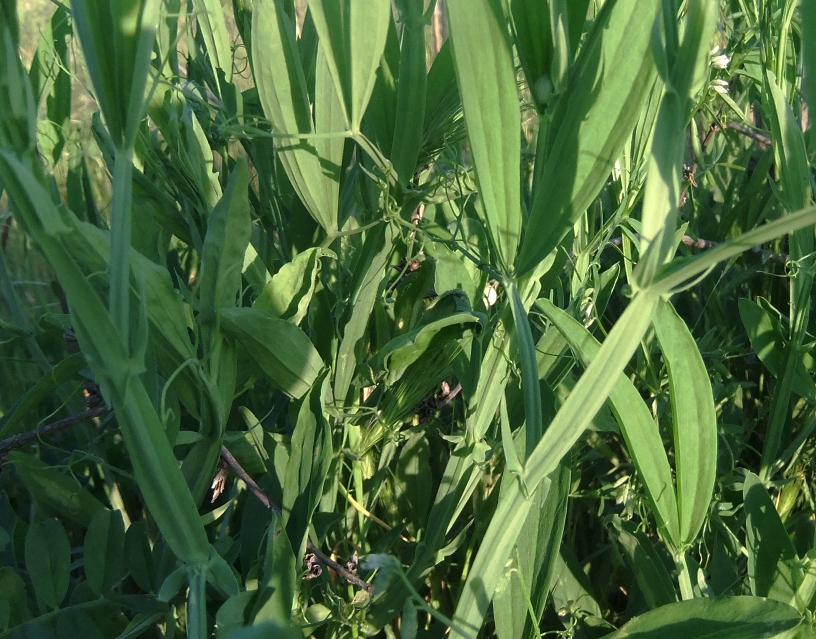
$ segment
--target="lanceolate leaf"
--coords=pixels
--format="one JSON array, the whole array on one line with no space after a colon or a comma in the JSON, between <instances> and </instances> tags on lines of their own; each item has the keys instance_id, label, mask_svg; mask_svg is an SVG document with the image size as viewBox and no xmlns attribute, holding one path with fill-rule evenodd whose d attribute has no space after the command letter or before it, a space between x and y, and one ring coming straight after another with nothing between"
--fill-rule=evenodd
<instances>
[{"instance_id":1,"label":"lanceolate leaf","mask_svg":"<svg viewBox=\"0 0 816 639\"><path fill-rule=\"evenodd\" d=\"M802 621L797 611L789 606L759 597L737 596L717 599L705 598L691 600L666 605L634 618L617 631L605 636L604 639L688 639L692 637L707 637L719 639L761 639L778 636L783 632L799 625Z\"/></svg>"},{"instance_id":2,"label":"lanceolate leaf","mask_svg":"<svg viewBox=\"0 0 816 639\"><path fill-rule=\"evenodd\" d=\"M276 142L278 154L294 189L313 218L330 234L337 228L337 183L342 152L342 139L338 149L336 141L299 139L296 134L311 134L315 132L304 73L295 36L295 28L284 8L283 0L259 0L253 4L252 19L252 65L258 93L264 112L273 125L273 132L281 136ZM336 132L342 136L342 130L327 131L338 124L335 103L337 99L327 87L322 70L318 69L315 111L320 133Z\"/></svg>"},{"instance_id":3,"label":"lanceolate leaf","mask_svg":"<svg viewBox=\"0 0 816 639\"><path fill-rule=\"evenodd\" d=\"M234 338L243 344L247 352L271 383L292 397L298 398L302 396L311 388L323 366L323 362L315 348L301 329L287 321L275 317L261 310L242 307L221 309L219 316L223 329Z\"/></svg>"},{"instance_id":4,"label":"lanceolate leaf","mask_svg":"<svg viewBox=\"0 0 816 639\"><path fill-rule=\"evenodd\" d=\"M505 15L499 0L472 2L468 0L451 0L447 2L458 87L462 101L472 156L486 223L503 271L509 272L514 262L521 232L522 217L520 195L520 114L512 51Z\"/></svg>"},{"instance_id":5,"label":"lanceolate leaf","mask_svg":"<svg viewBox=\"0 0 816 639\"><path fill-rule=\"evenodd\" d=\"M790 605L796 605L795 594L804 576L794 546L768 492L754 473L747 473L744 484L743 494L746 519L746 548L748 555L748 576L752 594L777 600ZM798 602L806 606L808 602Z\"/></svg>"},{"instance_id":6,"label":"lanceolate leaf","mask_svg":"<svg viewBox=\"0 0 816 639\"><path fill-rule=\"evenodd\" d=\"M621 374L609 396L609 402L618 423L654 511L658 527L669 542L678 547L680 541L678 516L671 470L657 425L639 393L630 380ZM550 301L538 300L537 305L568 341L571 348L585 367L597 356L600 345L587 330L565 312L554 306Z\"/></svg>"},{"instance_id":7,"label":"lanceolate leaf","mask_svg":"<svg viewBox=\"0 0 816 639\"><path fill-rule=\"evenodd\" d=\"M675 469L677 480L677 498L680 528L680 544L692 544L704 522L710 502L716 477L717 439L716 411L709 376L695 341L688 328L668 301L663 301L658 306L654 319L655 330L668 372L673 421L672 425L675 447Z\"/></svg>"},{"instance_id":8,"label":"lanceolate leaf","mask_svg":"<svg viewBox=\"0 0 816 639\"><path fill-rule=\"evenodd\" d=\"M387 0L311 0L309 6L337 92L341 96L348 126L354 132L358 132L365 110L374 87L376 73L385 45L391 14L391 3Z\"/></svg>"},{"instance_id":9,"label":"lanceolate leaf","mask_svg":"<svg viewBox=\"0 0 816 639\"><path fill-rule=\"evenodd\" d=\"M328 387L324 374L304 399L292 437L290 457L286 469L283 491L283 520L287 537L292 541L292 548L299 557L306 542L307 533L313 514L322 494L324 482L328 474L332 457L332 444L331 429L324 413L325 403L325 393Z\"/></svg>"},{"instance_id":10,"label":"lanceolate leaf","mask_svg":"<svg viewBox=\"0 0 816 639\"><path fill-rule=\"evenodd\" d=\"M654 63L649 43L654 19L661 3L656 0L617 0L603 4L572 71L565 92L559 99L550 128L549 150L536 190L515 270L520 275L527 273L549 254L576 220L594 199L607 178L635 124L654 77Z\"/></svg>"}]
</instances>

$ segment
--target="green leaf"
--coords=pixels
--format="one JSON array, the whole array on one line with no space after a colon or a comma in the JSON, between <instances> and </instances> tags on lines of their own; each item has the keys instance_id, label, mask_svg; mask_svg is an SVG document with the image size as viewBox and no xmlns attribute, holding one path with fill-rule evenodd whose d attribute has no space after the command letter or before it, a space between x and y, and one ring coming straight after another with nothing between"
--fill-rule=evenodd
<instances>
[{"instance_id":1,"label":"green leaf","mask_svg":"<svg viewBox=\"0 0 816 639\"><path fill-rule=\"evenodd\" d=\"M88 582L95 593L100 596L107 594L121 575L124 552L125 530L121 512L105 509L97 512L90 524L84 540L84 552L85 572Z\"/></svg>"},{"instance_id":2,"label":"green leaf","mask_svg":"<svg viewBox=\"0 0 816 639\"><path fill-rule=\"evenodd\" d=\"M483 211L490 236L497 253L500 269L507 274L512 268L520 238L522 221L519 172L520 158L520 111L511 44L508 34L506 18L499 0L490 0L475 3L468 0L451 0L447 3L456 72Z\"/></svg>"},{"instance_id":3,"label":"green leaf","mask_svg":"<svg viewBox=\"0 0 816 639\"><path fill-rule=\"evenodd\" d=\"M760 305L742 297L739 301L739 313L754 352L771 374L778 379L784 374L786 363L786 340L784 326L778 313L772 313L768 302L760 297ZM816 362L810 352L801 352L798 358L791 383L791 390L802 398L816 398L816 385L808 371L816 369Z\"/></svg>"},{"instance_id":4,"label":"green leaf","mask_svg":"<svg viewBox=\"0 0 816 639\"><path fill-rule=\"evenodd\" d=\"M67 534L62 525L56 519L50 519L40 522L33 522L26 535L25 546L25 555L26 567L38 598L51 608L58 608L67 594L70 572L70 546Z\"/></svg>"},{"instance_id":5,"label":"green leaf","mask_svg":"<svg viewBox=\"0 0 816 639\"><path fill-rule=\"evenodd\" d=\"M391 340L378 350L374 358L369 362L369 366L375 371L388 371L388 384L394 383L408 367L422 357L432 345L441 348L452 340L460 336L463 330L474 325L479 325L483 322L483 318L471 313L457 313L420 326Z\"/></svg>"},{"instance_id":6,"label":"green leaf","mask_svg":"<svg viewBox=\"0 0 816 639\"><path fill-rule=\"evenodd\" d=\"M743 487L743 501L746 518L746 549L748 553L748 576L752 594L759 597L767 597L791 605L796 605L796 591L803 578L803 574L794 546L770 496L758 477L753 473L747 472ZM798 602L803 606L809 602Z\"/></svg>"},{"instance_id":7,"label":"green leaf","mask_svg":"<svg viewBox=\"0 0 816 639\"><path fill-rule=\"evenodd\" d=\"M385 276L387 261L393 248L396 231L391 223L379 225L369 231L361 251L361 258L356 266L351 294L348 300L348 305L351 309L343 329L343 335L337 353L337 357L334 369L334 397L341 402L346 401L358 361L362 359L363 341L382 280Z\"/></svg>"},{"instance_id":8,"label":"green leaf","mask_svg":"<svg viewBox=\"0 0 816 639\"><path fill-rule=\"evenodd\" d=\"M679 540L681 545L691 544L704 524L711 501L716 474L718 438L713 394L708 373L695 341L688 328L669 302L663 301L658 305L654 318L655 332L661 348L668 373L675 452L675 466L680 535Z\"/></svg>"},{"instance_id":9,"label":"green leaf","mask_svg":"<svg viewBox=\"0 0 816 639\"><path fill-rule=\"evenodd\" d=\"M112 4L104 0L72 0L71 7L75 26L81 42L88 71L95 90L95 95L117 148L123 149L133 144L138 126L143 116L144 98L147 76L159 18L160 1L156 0L123 0Z\"/></svg>"},{"instance_id":10,"label":"green leaf","mask_svg":"<svg viewBox=\"0 0 816 639\"><path fill-rule=\"evenodd\" d=\"M552 585L554 568L558 557L566 518L571 476L568 464L561 464L551 477L552 482L548 491L537 493L537 502L530 511L518 539L513 557L513 569L507 573L497 587L494 596L493 607L497 634L500 639L537 639L539 626L529 616L534 613L536 621L540 622L547 603Z\"/></svg>"},{"instance_id":11,"label":"green leaf","mask_svg":"<svg viewBox=\"0 0 816 639\"><path fill-rule=\"evenodd\" d=\"M688 639L692 637L704 637L708 639L761 639L775 636L800 624L802 619L795 609L783 604L758 597L737 596L715 599L705 598L686 601L666 605L634 618L618 630L604 637L604 639Z\"/></svg>"},{"instance_id":12,"label":"green leaf","mask_svg":"<svg viewBox=\"0 0 816 639\"><path fill-rule=\"evenodd\" d=\"M88 526L96 513L105 507L74 479L34 457L18 451L13 451L7 454L9 460L35 500L84 526Z\"/></svg>"},{"instance_id":13,"label":"green leaf","mask_svg":"<svg viewBox=\"0 0 816 639\"><path fill-rule=\"evenodd\" d=\"M312 516L322 494L324 482L328 473L333 453L332 446L331 428L324 413L327 386L325 373L315 384L303 401L292 437L290 457L286 467L283 495L283 520L288 538L293 542L292 547L299 557L306 542L308 529Z\"/></svg>"},{"instance_id":14,"label":"green leaf","mask_svg":"<svg viewBox=\"0 0 816 639\"><path fill-rule=\"evenodd\" d=\"M570 73L566 91L559 97L550 128L547 155L536 188L516 266L516 274L522 275L530 271L549 254L593 200L605 182L624 145L629 139L654 79L655 71L650 45L652 26L660 4L657 0L619 0L604 3Z\"/></svg>"},{"instance_id":15,"label":"green leaf","mask_svg":"<svg viewBox=\"0 0 816 639\"><path fill-rule=\"evenodd\" d=\"M397 88L397 99L393 141L391 147L390 159L401 185L409 184L415 172L420 148L423 139L425 115L427 74L426 63L425 26L423 16L424 0L399 0L397 4L403 29L400 52L399 73Z\"/></svg>"},{"instance_id":16,"label":"green leaf","mask_svg":"<svg viewBox=\"0 0 816 639\"><path fill-rule=\"evenodd\" d=\"M634 352L647 329L658 300L647 292L636 296L615 325L595 358L556 415L539 443L528 457L521 481L509 483L501 497L463 588L453 620L461 626L475 630L481 627L487 609L512 548L515 543L541 481L555 469L560 461L580 436L607 398L624 367ZM520 488L525 485L531 496L526 498Z\"/></svg>"},{"instance_id":17,"label":"green leaf","mask_svg":"<svg viewBox=\"0 0 816 639\"><path fill-rule=\"evenodd\" d=\"M157 587L155 563L152 552L150 539L147 528L147 522L143 520L132 522L125 534L124 545L125 557L127 569L136 584L146 592L155 592Z\"/></svg>"},{"instance_id":18,"label":"green leaf","mask_svg":"<svg viewBox=\"0 0 816 639\"><path fill-rule=\"evenodd\" d=\"M244 257L251 233L251 224L248 198L247 196L249 179L247 160L241 156L236 164L223 195L209 216L208 226L201 257L200 292L200 321L213 323L218 309L235 306L242 287L241 277Z\"/></svg>"},{"instance_id":19,"label":"green leaf","mask_svg":"<svg viewBox=\"0 0 816 639\"><path fill-rule=\"evenodd\" d=\"M320 128L316 131L312 118L305 76L295 37L295 26L286 11L282 0L258 0L253 4L251 60L258 94L266 116L271 122L276 133L287 135L321 133L342 133L337 127L342 109L335 92L328 87L324 63L319 64L317 70L315 114ZM311 216L331 235L337 230L337 216L339 180L339 166L342 160L343 140L322 142L283 137L277 141L276 146L280 160L293 187Z\"/></svg>"},{"instance_id":20,"label":"green leaf","mask_svg":"<svg viewBox=\"0 0 816 639\"><path fill-rule=\"evenodd\" d=\"M284 265L265 286L253 304L253 308L265 311L277 317L287 320L296 325L300 323L305 316L316 286L320 269L320 257L337 258L332 251L320 248L309 248L296 256L293 261Z\"/></svg>"},{"instance_id":21,"label":"green leaf","mask_svg":"<svg viewBox=\"0 0 816 639\"><path fill-rule=\"evenodd\" d=\"M232 53L229 35L226 26L224 14L220 0L192 0L198 27L206 45L206 53L209 58L217 81L218 77L217 69L222 69L227 83L231 82L233 66Z\"/></svg>"},{"instance_id":22,"label":"green leaf","mask_svg":"<svg viewBox=\"0 0 816 639\"><path fill-rule=\"evenodd\" d=\"M522 389L523 393L526 423L526 445L521 459L525 460L535 447L543 434L543 423L536 351L527 315L518 290L515 284L511 284L508 291L510 295L516 336L518 344L522 373Z\"/></svg>"},{"instance_id":23,"label":"green leaf","mask_svg":"<svg viewBox=\"0 0 816 639\"><path fill-rule=\"evenodd\" d=\"M14 569L9 566L2 566L0 570L0 592L3 593L7 608L5 613L0 620L0 631L17 626L29 620L32 616L27 604L27 596L25 582Z\"/></svg>"},{"instance_id":24,"label":"green leaf","mask_svg":"<svg viewBox=\"0 0 816 639\"><path fill-rule=\"evenodd\" d=\"M291 614L295 596L297 575L295 555L287 535L281 524L280 515L272 510L272 518L268 528L265 550L262 560L262 571L250 618L255 624L269 621L284 624L291 622Z\"/></svg>"},{"instance_id":25,"label":"green leaf","mask_svg":"<svg viewBox=\"0 0 816 639\"><path fill-rule=\"evenodd\" d=\"M510 6L514 40L521 64L534 99L539 109L544 107L552 94L553 84L550 75L550 65L552 58L552 39L550 27L550 8L547 3L543 3L536 0L511 0Z\"/></svg>"},{"instance_id":26,"label":"green leaf","mask_svg":"<svg viewBox=\"0 0 816 639\"><path fill-rule=\"evenodd\" d=\"M680 539L677 506L671 471L660 433L650 411L635 387L625 375L621 374L609 395L609 403L620 426L629 452L643 483L657 522L658 529L667 541L677 546ZM586 368L597 356L600 345L586 328L545 299L539 299L536 305L567 340L572 350Z\"/></svg>"},{"instance_id":27,"label":"green leaf","mask_svg":"<svg viewBox=\"0 0 816 639\"><path fill-rule=\"evenodd\" d=\"M613 530L631 572L634 576L641 591L650 609L654 609L677 601L677 596L671 578L664 562L656 549L654 544L644 532L637 529L631 521L623 521L616 517L612 520Z\"/></svg>"},{"instance_id":28,"label":"green leaf","mask_svg":"<svg viewBox=\"0 0 816 639\"><path fill-rule=\"evenodd\" d=\"M274 317L263 311L244 307L220 309L219 318L223 329L244 346L248 354L258 366L268 381L291 397L300 398L311 388L323 366L320 356L306 335L301 329L287 321Z\"/></svg>"},{"instance_id":29,"label":"green leaf","mask_svg":"<svg viewBox=\"0 0 816 639\"><path fill-rule=\"evenodd\" d=\"M312 0L309 6L337 94L341 96L347 124L351 132L359 132L361 122L374 87L376 72L384 49L391 16L391 7L389 2L361 0Z\"/></svg>"},{"instance_id":30,"label":"green leaf","mask_svg":"<svg viewBox=\"0 0 816 639\"><path fill-rule=\"evenodd\" d=\"M69 356L57 364L34 384L0 419L0 440L20 433L28 427L24 421L30 418L35 407L39 406L65 381L76 377L79 372L87 366L84 356L80 352Z\"/></svg>"}]
</instances>

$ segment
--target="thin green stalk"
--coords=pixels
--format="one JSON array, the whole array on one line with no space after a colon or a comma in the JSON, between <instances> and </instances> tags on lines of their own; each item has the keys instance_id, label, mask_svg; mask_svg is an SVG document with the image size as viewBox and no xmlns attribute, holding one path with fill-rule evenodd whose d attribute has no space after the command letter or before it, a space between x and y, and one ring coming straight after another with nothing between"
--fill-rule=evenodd
<instances>
[{"instance_id":1,"label":"thin green stalk","mask_svg":"<svg viewBox=\"0 0 816 639\"><path fill-rule=\"evenodd\" d=\"M116 150L113 175L113 196L111 214L111 257L109 269L110 285L110 311L115 325L123 339L127 340L130 333L129 320L129 301L130 289L129 285L130 265L131 232L132 171L133 148Z\"/></svg>"}]
</instances>

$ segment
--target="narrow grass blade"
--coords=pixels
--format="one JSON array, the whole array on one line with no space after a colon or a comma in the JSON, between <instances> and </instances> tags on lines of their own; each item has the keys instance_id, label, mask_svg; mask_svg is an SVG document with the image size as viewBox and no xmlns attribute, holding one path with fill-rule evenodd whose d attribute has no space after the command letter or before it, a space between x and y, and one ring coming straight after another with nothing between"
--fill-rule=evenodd
<instances>
[{"instance_id":1,"label":"narrow grass blade","mask_svg":"<svg viewBox=\"0 0 816 639\"><path fill-rule=\"evenodd\" d=\"M524 399L526 434L526 443L524 451L521 457L524 462L540 440L543 433L543 424L538 369L536 357L536 346L532 336L528 319L518 289L515 284L511 284L508 291L510 295L516 336L518 344L522 373L522 387Z\"/></svg>"},{"instance_id":2,"label":"narrow grass blade","mask_svg":"<svg viewBox=\"0 0 816 639\"><path fill-rule=\"evenodd\" d=\"M671 470L659 431L652 415L636 388L626 376L621 373L609 395L609 404L619 424L629 452L642 481L654 513L658 528L665 539L675 547L679 546L680 539L677 506ZM570 347L586 368L597 356L601 344L581 324L547 300L542 299L537 302L538 307L568 341Z\"/></svg>"},{"instance_id":3,"label":"narrow grass blade","mask_svg":"<svg viewBox=\"0 0 816 639\"><path fill-rule=\"evenodd\" d=\"M669 302L661 301L654 316L654 326L668 372L675 452L675 466L681 547L693 542L706 519L716 477L717 447L718 442L715 407L709 376L695 341L688 328Z\"/></svg>"},{"instance_id":4,"label":"narrow grass blade","mask_svg":"<svg viewBox=\"0 0 816 639\"><path fill-rule=\"evenodd\" d=\"M652 27L660 2L656 0L617 0L604 3L573 67L564 94L560 97L553 116L545 161L536 189L515 270L518 275L524 275L546 258L593 200L605 182L624 145L629 139L655 76L653 57L650 46Z\"/></svg>"},{"instance_id":5,"label":"narrow grass blade","mask_svg":"<svg viewBox=\"0 0 816 639\"><path fill-rule=\"evenodd\" d=\"M447 3L457 80L468 131L468 136L487 228L497 253L500 269L507 274L512 269L521 233L522 219L520 193L520 114L511 43L508 36L506 19L499 0L487 0L474 3L469 0L451 0Z\"/></svg>"},{"instance_id":6,"label":"narrow grass blade","mask_svg":"<svg viewBox=\"0 0 816 639\"><path fill-rule=\"evenodd\" d=\"M326 55L326 60L338 94L342 97L347 124L352 132L357 133L374 87L376 72L385 46L391 15L391 3L385 0L312 0L309 5L317 32Z\"/></svg>"}]
</instances>

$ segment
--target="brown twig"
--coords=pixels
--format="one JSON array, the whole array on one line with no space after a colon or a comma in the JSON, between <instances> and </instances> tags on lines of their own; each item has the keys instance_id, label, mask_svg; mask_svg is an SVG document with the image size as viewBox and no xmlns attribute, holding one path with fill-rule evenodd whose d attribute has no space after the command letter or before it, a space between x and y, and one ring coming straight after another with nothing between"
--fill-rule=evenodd
<instances>
[{"instance_id":1,"label":"brown twig","mask_svg":"<svg viewBox=\"0 0 816 639\"><path fill-rule=\"evenodd\" d=\"M222 446L221 457L239 478L247 485L250 490L266 507L279 513L281 512L280 507L273 502L269 498L241 466L227 448ZM307 551L314 554L319 562L335 571L339 575L348 582L370 593L373 592L373 587L343 566L324 554L307 539Z\"/></svg>"},{"instance_id":2,"label":"brown twig","mask_svg":"<svg viewBox=\"0 0 816 639\"><path fill-rule=\"evenodd\" d=\"M749 127L737 122L728 122L727 128L731 129L756 141L759 145L761 149L766 150L772 147L772 140L767 136Z\"/></svg>"},{"instance_id":3,"label":"brown twig","mask_svg":"<svg viewBox=\"0 0 816 639\"><path fill-rule=\"evenodd\" d=\"M16 435L0 441L0 457L4 456L8 451L22 446L45 435L49 435L59 431L64 430L87 420L102 416L113 410L104 405L96 407L57 421L48 424L39 428Z\"/></svg>"}]
</instances>

